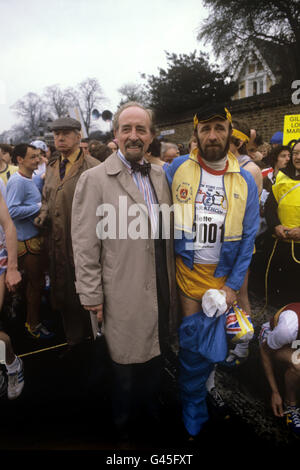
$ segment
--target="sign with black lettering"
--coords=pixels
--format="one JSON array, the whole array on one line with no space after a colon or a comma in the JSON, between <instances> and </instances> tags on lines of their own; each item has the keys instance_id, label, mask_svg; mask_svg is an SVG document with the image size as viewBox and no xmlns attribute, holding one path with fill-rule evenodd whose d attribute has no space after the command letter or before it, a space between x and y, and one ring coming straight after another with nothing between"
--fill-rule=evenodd
<instances>
[{"instance_id":1,"label":"sign with black lettering","mask_svg":"<svg viewBox=\"0 0 300 470\"><path fill-rule=\"evenodd\" d=\"M283 142L283 145L288 145L291 141L300 139L300 114L296 115L285 115L284 120Z\"/></svg>"}]
</instances>

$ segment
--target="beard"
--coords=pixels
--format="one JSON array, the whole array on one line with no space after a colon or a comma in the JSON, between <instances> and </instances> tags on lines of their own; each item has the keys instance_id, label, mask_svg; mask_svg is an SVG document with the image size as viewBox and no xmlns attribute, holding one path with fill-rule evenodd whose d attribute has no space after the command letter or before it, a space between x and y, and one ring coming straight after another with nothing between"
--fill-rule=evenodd
<instances>
[{"instance_id":1,"label":"beard","mask_svg":"<svg viewBox=\"0 0 300 470\"><path fill-rule=\"evenodd\" d=\"M206 160L211 162L218 161L224 158L228 152L230 147L230 135L229 135L226 143L224 148L219 144L214 144L207 146L204 149L201 145L198 135L196 137L199 151L201 156Z\"/></svg>"},{"instance_id":2,"label":"beard","mask_svg":"<svg viewBox=\"0 0 300 470\"><path fill-rule=\"evenodd\" d=\"M129 140L125 145L125 150L124 155L126 159L130 162L136 162L140 161L143 157L145 153L144 148L144 144L141 140L137 139L139 140L133 141ZM135 150L134 150L130 147L135 147Z\"/></svg>"}]
</instances>

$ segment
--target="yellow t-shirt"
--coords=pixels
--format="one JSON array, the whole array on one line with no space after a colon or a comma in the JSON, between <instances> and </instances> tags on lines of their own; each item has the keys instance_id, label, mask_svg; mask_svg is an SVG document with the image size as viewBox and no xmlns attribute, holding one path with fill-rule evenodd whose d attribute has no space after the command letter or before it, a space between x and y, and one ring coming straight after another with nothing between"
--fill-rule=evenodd
<instances>
[{"instance_id":1,"label":"yellow t-shirt","mask_svg":"<svg viewBox=\"0 0 300 470\"><path fill-rule=\"evenodd\" d=\"M18 167L16 166L7 164L6 168L4 170L0 171L0 176L5 184L6 186L9 179L12 175L13 174L18 171Z\"/></svg>"}]
</instances>

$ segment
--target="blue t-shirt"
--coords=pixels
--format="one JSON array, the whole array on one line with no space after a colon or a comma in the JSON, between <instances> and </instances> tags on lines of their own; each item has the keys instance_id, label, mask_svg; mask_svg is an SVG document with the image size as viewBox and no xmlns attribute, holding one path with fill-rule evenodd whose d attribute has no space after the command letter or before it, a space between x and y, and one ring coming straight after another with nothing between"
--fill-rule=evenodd
<instances>
[{"instance_id":1,"label":"blue t-shirt","mask_svg":"<svg viewBox=\"0 0 300 470\"><path fill-rule=\"evenodd\" d=\"M38 235L40 231L33 224L34 219L39 213L41 205L41 194L33 179L23 176L18 171L12 175L7 184L6 193L6 201L10 215L16 227L18 240L21 241L27 240Z\"/></svg>"}]
</instances>

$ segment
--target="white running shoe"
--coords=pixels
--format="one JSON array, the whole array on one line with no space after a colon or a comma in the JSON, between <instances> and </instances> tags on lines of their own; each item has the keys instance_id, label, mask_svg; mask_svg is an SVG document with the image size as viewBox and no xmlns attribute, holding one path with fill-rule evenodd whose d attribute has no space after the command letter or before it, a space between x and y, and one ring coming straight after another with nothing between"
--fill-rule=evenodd
<instances>
[{"instance_id":1,"label":"white running shoe","mask_svg":"<svg viewBox=\"0 0 300 470\"><path fill-rule=\"evenodd\" d=\"M13 399L17 398L21 393L23 389L24 385L24 371L22 359L18 358L19 363L19 367L17 371L15 373L9 374L8 375L8 390L7 388L8 399L12 400Z\"/></svg>"}]
</instances>

